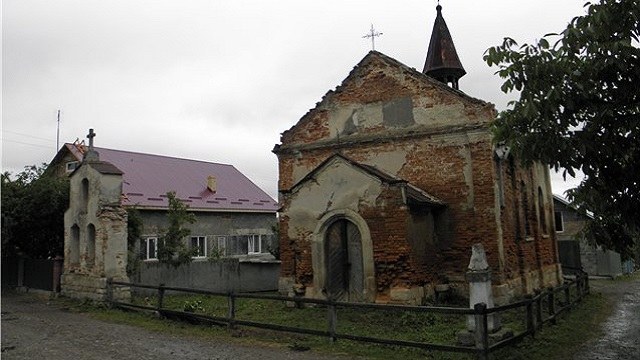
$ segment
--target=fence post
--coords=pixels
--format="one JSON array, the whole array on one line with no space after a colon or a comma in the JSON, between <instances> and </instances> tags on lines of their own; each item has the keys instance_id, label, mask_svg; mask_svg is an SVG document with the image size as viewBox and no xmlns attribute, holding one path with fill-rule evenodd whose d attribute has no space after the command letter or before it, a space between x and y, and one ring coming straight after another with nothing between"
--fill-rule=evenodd
<instances>
[{"instance_id":1,"label":"fence post","mask_svg":"<svg viewBox=\"0 0 640 360\"><path fill-rule=\"evenodd\" d=\"M549 291L548 296L548 310L549 316L551 320L551 323L555 325L557 323L556 319L555 306L555 292L552 286L547 290Z\"/></svg>"},{"instance_id":2,"label":"fence post","mask_svg":"<svg viewBox=\"0 0 640 360\"><path fill-rule=\"evenodd\" d=\"M486 309L487 311L487 305L484 303L478 303L474 305L475 331L475 342L477 351L478 359L482 360L486 360L488 357L488 350L489 346L488 339L488 323Z\"/></svg>"},{"instance_id":3,"label":"fence post","mask_svg":"<svg viewBox=\"0 0 640 360\"><path fill-rule=\"evenodd\" d=\"M329 339L331 343L336 342L337 338L336 339L337 317L337 311L334 299L329 299L329 306L327 307L328 311L327 315L328 317L328 323Z\"/></svg>"},{"instance_id":4,"label":"fence post","mask_svg":"<svg viewBox=\"0 0 640 360\"><path fill-rule=\"evenodd\" d=\"M21 288L24 287L24 281L25 269L24 271L25 265L25 257L19 255L18 262L17 285L17 288Z\"/></svg>"},{"instance_id":5,"label":"fence post","mask_svg":"<svg viewBox=\"0 0 640 360\"><path fill-rule=\"evenodd\" d=\"M527 302L526 307L526 322L527 330L534 338L535 336L535 323L533 311L533 300L531 294L526 294L525 298Z\"/></svg>"},{"instance_id":6,"label":"fence post","mask_svg":"<svg viewBox=\"0 0 640 360\"><path fill-rule=\"evenodd\" d=\"M589 278L588 273L584 272L583 271L584 279L584 286L585 294L589 294L590 290L589 283Z\"/></svg>"},{"instance_id":7,"label":"fence post","mask_svg":"<svg viewBox=\"0 0 640 360\"><path fill-rule=\"evenodd\" d=\"M58 294L61 290L61 277L63 270L63 260L64 260L61 256L57 255L53 260L53 291Z\"/></svg>"},{"instance_id":8,"label":"fence post","mask_svg":"<svg viewBox=\"0 0 640 360\"><path fill-rule=\"evenodd\" d=\"M112 285L113 280L110 276L108 279L107 277L106 290L106 301L109 308L112 307L113 299L113 283Z\"/></svg>"},{"instance_id":9,"label":"fence post","mask_svg":"<svg viewBox=\"0 0 640 360\"><path fill-rule=\"evenodd\" d=\"M157 310L159 314L162 309L163 307L164 296L165 292L165 284L161 283L158 288L158 295Z\"/></svg>"},{"instance_id":10,"label":"fence post","mask_svg":"<svg viewBox=\"0 0 640 360\"><path fill-rule=\"evenodd\" d=\"M583 281L583 277L582 273L578 273L576 276L576 291L577 295L576 297L576 301L580 301L582 298L583 294L582 287Z\"/></svg>"},{"instance_id":11,"label":"fence post","mask_svg":"<svg viewBox=\"0 0 640 360\"><path fill-rule=\"evenodd\" d=\"M232 330L235 328L235 317L236 307L235 300L236 298L234 292L229 292L228 297L228 312L227 316L228 320L228 328Z\"/></svg>"},{"instance_id":12,"label":"fence post","mask_svg":"<svg viewBox=\"0 0 640 360\"><path fill-rule=\"evenodd\" d=\"M542 305L542 295L541 293L536 295L536 301L535 299L536 305L536 328L537 330L542 328L543 324Z\"/></svg>"}]
</instances>

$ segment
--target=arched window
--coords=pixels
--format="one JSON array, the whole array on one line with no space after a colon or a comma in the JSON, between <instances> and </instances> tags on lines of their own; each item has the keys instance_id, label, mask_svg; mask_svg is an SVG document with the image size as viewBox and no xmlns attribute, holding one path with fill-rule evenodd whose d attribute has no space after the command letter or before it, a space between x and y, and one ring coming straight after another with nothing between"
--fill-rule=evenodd
<instances>
[{"instance_id":1,"label":"arched window","mask_svg":"<svg viewBox=\"0 0 640 360\"><path fill-rule=\"evenodd\" d=\"M75 224L71 227L70 232L69 255L69 264L74 265L79 265L79 256L80 230L78 226Z\"/></svg>"},{"instance_id":2,"label":"arched window","mask_svg":"<svg viewBox=\"0 0 640 360\"><path fill-rule=\"evenodd\" d=\"M548 234L547 226L546 215L544 208L544 200L543 193L541 187L538 187L538 209L539 221L542 233L546 235L547 234Z\"/></svg>"},{"instance_id":3,"label":"arched window","mask_svg":"<svg viewBox=\"0 0 640 360\"><path fill-rule=\"evenodd\" d=\"M87 213L88 204L89 196L89 183L88 179L84 178L81 183L81 195L80 193L81 199L80 198L81 206L81 212L86 213Z\"/></svg>"},{"instance_id":4,"label":"arched window","mask_svg":"<svg viewBox=\"0 0 640 360\"><path fill-rule=\"evenodd\" d=\"M524 181L521 181L521 204L524 220L525 233L525 237L527 237L531 236L530 222L529 215L529 205L526 188Z\"/></svg>"},{"instance_id":5,"label":"arched window","mask_svg":"<svg viewBox=\"0 0 640 360\"><path fill-rule=\"evenodd\" d=\"M87 226L87 233L86 262L86 266L93 266L95 262L95 240L96 232L95 227L92 223Z\"/></svg>"}]
</instances>

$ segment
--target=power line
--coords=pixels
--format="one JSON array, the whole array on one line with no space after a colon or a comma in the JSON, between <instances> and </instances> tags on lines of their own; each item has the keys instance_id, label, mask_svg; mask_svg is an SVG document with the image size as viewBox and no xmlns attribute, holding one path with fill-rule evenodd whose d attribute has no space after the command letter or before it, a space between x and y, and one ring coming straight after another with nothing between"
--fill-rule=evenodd
<instances>
[{"instance_id":1,"label":"power line","mask_svg":"<svg viewBox=\"0 0 640 360\"><path fill-rule=\"evenodd\" d=\"M53 145L49 145L49 146L37 144L29 143L13 140L2 138L3 143L4 142L8 142L26 145L37 147L39 147L49 149L54 149L54 147Z\"/></svg>"},{"instance_id":2,"label":"power line","mask_svg":"<svg viewBox=\"0 0 640 360\"><path fill-rule=\"evenodd\" d=\"M20 133L7 130L2 130L3 133L8 133L12 134L17 135L28 137L35 139L43 140L47 141L52 142L52 139L39 137L33 136L29 134Z\"/></svg>"}]
</instances>

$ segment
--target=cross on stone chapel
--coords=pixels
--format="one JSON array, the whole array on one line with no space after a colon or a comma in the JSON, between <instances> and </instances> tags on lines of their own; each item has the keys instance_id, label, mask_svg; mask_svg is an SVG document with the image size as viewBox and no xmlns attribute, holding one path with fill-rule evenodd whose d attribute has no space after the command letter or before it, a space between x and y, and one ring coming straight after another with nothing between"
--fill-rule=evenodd
<instances>
[{"instance_id":1,"label":"cross on stone chapel","mask_svg":"<svg viewBox=\"0 0 640 360\"><path fill-rule=\"evenodd\" d=\"M420 303L433 294L435 285L444 284L466 294L465 274L473 244L482 243L490 265L497 302L505 301L514 296L557 284L561 278L553 221L552 195L548 168L540 164L524 167L504 149L493 144L490 126L497 113L493 105L467 95L459 89L459 80L465 73L442 14L442 8L439 4L423 71L418 71L376 51L369 52L334 91L329 91L317 105L281 136L281 142L273 150L279 161L280 240L281 270L279 285L281 291L287 293L293 288L312 298L331 298L349 301Z\"/></svg>"}]
</instances>

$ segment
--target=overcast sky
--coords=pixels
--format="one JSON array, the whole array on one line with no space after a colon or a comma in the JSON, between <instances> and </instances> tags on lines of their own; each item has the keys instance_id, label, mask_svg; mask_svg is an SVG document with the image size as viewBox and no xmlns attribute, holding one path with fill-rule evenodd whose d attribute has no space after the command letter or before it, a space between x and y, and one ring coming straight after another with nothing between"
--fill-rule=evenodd
<instances>
[{"instance_id":1,"label":"overcast sky","mask_svg":"<svg viewBox=\"0 0 640 360\"><path fill-rule=\"evenodd\" d=\"M362 38L372 25L383 35L376 39L375 49L409 66L422 70L435 15L436 0L376 1L301 1L237 1L41 0L3 0L2 5L2 171L19 172L26 165L49 162L56 153L56 111L61 109L60 144L84 138L91 127L96 131L95 146L232 164L276 199L277 157L270 152L279 139L279 134L294 125L329 90L335 88L371 49L371 41ZM482 60L483 51L510 36L520 43L535 41L546 33L562 31L571 18L584 13L583 0L496 0L456 1L442 0L443 13L467 75L460 80L460 89L473 97L494 103L500 111L511 98L500 92L500 80ZM561 193L568 185L554 181L554 192Z\"/></svg>"}]
</instances>

